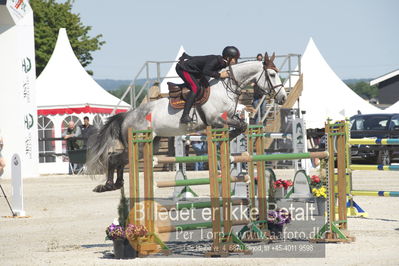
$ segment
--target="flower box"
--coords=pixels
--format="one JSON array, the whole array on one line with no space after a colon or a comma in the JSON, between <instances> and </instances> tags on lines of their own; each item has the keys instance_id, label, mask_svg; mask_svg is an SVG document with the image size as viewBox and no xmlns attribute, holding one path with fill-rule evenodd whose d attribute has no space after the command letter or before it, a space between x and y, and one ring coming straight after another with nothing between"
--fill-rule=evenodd
<instances>
[{"instance_id":1,"label":"flower box","mask_svg":"<svg viewBox=\"0 0 399 266\"><path fill-rule=\"evenodd\" d=\"M326 198L322 197L316 197L316 202L318 211L318 215L320 216L324 216L325 215L326 203Z\"/></svg>"},{"instance_id":2,"label":"flower box","mask_svg":"<svg viewBox=\"0 0 399 266\"><path fill-rule=\"evenodd\" d=\"M281 188L276 188L275 191L275 199L280 199L284 198L287 193L287 189L283 187L279 187Z\"/></svg>"},{"instance_id":3,"label":"flower box","mask_svg":"<svg viewBox=\"0 0 399 266\"><path fill-rule=\"evenodd\" d=\"M293 185L292 181L279 179L273 183L274 194L274 198L276 199L280 199L285 198L286 195L289 187L290 187Z\"/></svg>"},{"instance_id":4,"label":"flower box","mask_svg":"<svg viewBox=\"0 0 399 266\"><path fill-rule=\"evenodd\" d=\"M114 255L116 259L127 259L136 258L137 256L137 251L134 249L132 247L127 239L116 239L114 240L113 241Z\"/></svg>"}]
</instances>

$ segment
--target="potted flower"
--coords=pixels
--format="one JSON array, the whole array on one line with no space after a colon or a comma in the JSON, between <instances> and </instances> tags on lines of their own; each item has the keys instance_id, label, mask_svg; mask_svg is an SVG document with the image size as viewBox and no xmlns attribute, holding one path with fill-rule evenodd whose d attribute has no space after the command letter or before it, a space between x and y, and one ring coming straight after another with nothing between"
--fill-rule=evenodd
<instances>
[{"instance_id":1,"label":"potted flower","mask_svg":"<svg viewBox=\"0 0 399 266\"><path fill-rule=\"evenodd\" d=\"M121 197L120 202L118 206L118 215L119 213L118 221L113 223L107 227L105 231L106 233L106 240L113 240L115 258L119 259L134 258L137 256L137 252L133 249L128 240L127 236L126 227L126 223L128 219L129 213L129 208L128 201L124 194L124 190L122 187L121 192Z\"/></svg>"},{"instance_id":2,"label":"potted flower","mask_svg":"<svg viewBox=\"0 0 399 266\"><path fill-rule=\"evenodd\" d=\"M291 219L291 215L287 209L281 209L279 208L275 210L269 210L268 212L268 216L267 220L268 228L271 234L277 238L281 237L281 234L283 230L285 224L286 224L290 223Z\"/></svg>"},{"instance_id":3,"label":"potted flower","mask_svg":"<svg viewBox=\"0 0 399 266\"><path fill-rule=\"evenodd\" d=\"M317 205L318 211L318 215L324 215L325 211L325 204L327 196L327 188L325 187L323 183L318 176L314 175L311 178L311 185L313 196L315 197Z\"/></svg>"},{"instance_id":4,"label":"potted flower","mask_svg":"<svg viewBox=\"0 0 399 266\"><path fill-rule=\"evenodd\" d=\"M147 228L143 225L139 225L129 224L128 225L125 231L126 235L126 237L133 247L133 248L137 250L137 244L139 243L147 240L148 232Z\"/></svg>"},{"instance_id":5,"label":"potted flower","mask_svg":"<svg viewBox=\"0 0 399 266\"><path fill-rule=\"evenodd\" d=\"M290 180L285 180L279 179L273 183L273 187L275 191L275 193L274 195L276 199L279 199L284 198L284 197L286 194L289 187L293 185L292 181Z\"/></svg>"}]
</instances>

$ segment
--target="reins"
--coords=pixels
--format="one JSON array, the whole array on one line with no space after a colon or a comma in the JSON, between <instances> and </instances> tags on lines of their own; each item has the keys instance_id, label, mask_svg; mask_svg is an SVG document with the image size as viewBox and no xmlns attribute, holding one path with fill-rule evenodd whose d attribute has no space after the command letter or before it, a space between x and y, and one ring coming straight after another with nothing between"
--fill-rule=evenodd
<instances>
[{"instance_id":1,"label":"reins","mask_svg":"<svg viewBox=\"0 0 399 266\"><path fill-rule=\"evenodd\" d=\"M235 102L234 115L236 112L240 95L242 90L241 86L242 86L243 82L239 83L235 77L233 69L231 65L227 67L229 68L228 71L229 79L227 83L225 80L222 80L222 84L224 85L225 89L236 95L237 95ZM258 84L259 80L261 79L264 74L265 76L265 83L267 82L269 89L270 87L270 92L266 94L265 90L262 89L265 95L270 95L268 96L273 97L279 94L282 88L284 88L283 84L278 84L274 86L273 86L272 82L268 73L266 73L268 68L266 64L264 62L264 65L263 70L259 76L255 81L255 84ZM233 83L238 88L234 89L233 87ZM280 88L277 90L276 92L276 88Z\"/></svg>"}]
</instances>

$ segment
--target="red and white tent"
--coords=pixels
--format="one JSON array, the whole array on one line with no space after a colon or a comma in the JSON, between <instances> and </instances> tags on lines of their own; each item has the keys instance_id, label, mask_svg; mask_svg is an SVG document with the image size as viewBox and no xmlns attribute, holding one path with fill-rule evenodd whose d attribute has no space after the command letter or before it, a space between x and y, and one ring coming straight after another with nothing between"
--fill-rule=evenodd
<instances>
[{"instance_id":1,"label":"red and white tent","mask_svg":"<svg viewBox=\"0 0 399 266\"><path fill-rule=\"evenodd\" d=\"M120 102L120 99L112 95L102 88L86 71L82 66L76 57L71 46L65 28L60 28L58 38L53 53L47 65L36 81L38 116L39 138L61 137L62 133L68 122L72 120L79 124L83 122L83 117L88 116L92 124L99 126L103 123L105 118L109 116L115 108L117 113L121 112L125 112L130 109L130 105L125 102ZM39 141L39 158L41 163L39 167L40 173L60 173L68 171L67 163L64 157L60 156L46 156L51 153L60 154L65 153L65 149L61 141L49 142Z\"/></svg>"},{"instance_id":2,"label":"red and white tent","mask_svg":"<svg viewBox=\"0 0 399 266\"><path fill-rule=\"evenodd\" d=\"M106 91L91 77L81 65L74 53L71 46L65 28L60 28L58 38L54 51L48 63L36 82L37 88L37 95L38 115L57 115L87 113L103 113L110 114L120 100ZM123 102L118 108L116 112L124 112L130 108L128 104Z\"/></svg>"}]
</instances>

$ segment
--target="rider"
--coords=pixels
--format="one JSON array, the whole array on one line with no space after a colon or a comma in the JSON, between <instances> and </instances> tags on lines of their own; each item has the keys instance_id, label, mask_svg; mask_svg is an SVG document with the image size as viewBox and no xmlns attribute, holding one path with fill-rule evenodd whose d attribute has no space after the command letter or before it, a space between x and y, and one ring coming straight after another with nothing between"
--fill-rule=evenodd
<instances>
[{"instance_id":1,"label":"rider","mask_svg":"<svg viewBox=\"0 0 399 266\"><path fill-rule=\"evenodd\" d=\"M180 59L176 66L176 72L187 85L190 90L190 92L186 101L180 123L186 124L192 121L189 116L190 110L195 101L198 94L201 88L198 81L204 76L207 76L219 79L220 78L225 78L229 77L228 71L218 72L222 69L230 65L237 63L237 59L241 56L239 50L233 46L228 46L223 49L222 56L218 55L195 56L191 57L185 54Z\"/></svg>"}]
</instances>

